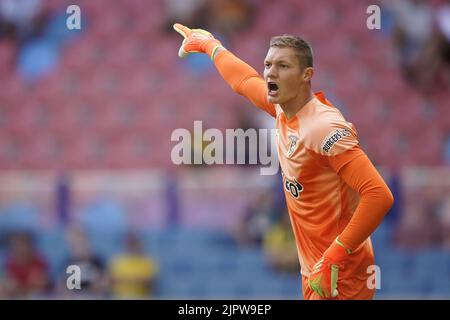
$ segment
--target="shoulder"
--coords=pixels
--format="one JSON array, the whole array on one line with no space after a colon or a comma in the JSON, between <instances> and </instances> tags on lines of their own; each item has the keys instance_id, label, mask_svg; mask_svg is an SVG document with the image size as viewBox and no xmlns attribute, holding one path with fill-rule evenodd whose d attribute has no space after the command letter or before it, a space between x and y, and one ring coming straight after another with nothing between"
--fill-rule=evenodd
<instances>
[{"instance_id":1,"label":"shoulder","mask_svg":"<svg viewBox=\"0 0 450 320\"><path fill-rule=\"evenodd\" d=\"M327 156L335 156L353 147L358 144L358 140L357 133L352 123L346 121L338 109L332 106L317 102L314 106L313 110L309 118L306 119L304 141L307 148L316 153Z\"/></svg>"}]
</instances>

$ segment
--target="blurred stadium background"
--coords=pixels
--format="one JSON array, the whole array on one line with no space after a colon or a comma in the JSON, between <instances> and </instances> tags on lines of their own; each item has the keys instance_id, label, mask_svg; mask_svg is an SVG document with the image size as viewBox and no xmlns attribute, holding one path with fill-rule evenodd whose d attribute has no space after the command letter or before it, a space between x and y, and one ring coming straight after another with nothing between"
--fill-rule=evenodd
<instances>
[{"instance_id":1,"label":"blurred stadium background","mask_svg":"<svg viewBox=\"0 0 450 320\"><path fill-rule=\"evenodd\" d=\"M450 293L450 3L446 1L386 1L220 0L216 1L136 0L118 1L0 0L0 297L4 299L23 298L237 298L301 299L299 273L290 227L286 223L280 176L259 176L259 166L174 166L170 160L172 131L177 128L193 129L193 120L202 120L205 128L273 128L272 120L231 91L205 56L197 55L182 61L176 57L181 37L170 29L174 21L211 30L231 50L261 72L270 36L288 33L304 37L314 46L316 74L312 87L325 93L357 127L362 145L388 181L397 202L372 238L381 275L381 288L377 292L377 299L449 299ZM82 272L82 290L69 291L65 286L67 265L79 264ZM82 30L66 29L67 5L76 4L81 8ZM366 29L367 9L372 3L381 6L381 30Z\"/></svg>"}]
</instances>

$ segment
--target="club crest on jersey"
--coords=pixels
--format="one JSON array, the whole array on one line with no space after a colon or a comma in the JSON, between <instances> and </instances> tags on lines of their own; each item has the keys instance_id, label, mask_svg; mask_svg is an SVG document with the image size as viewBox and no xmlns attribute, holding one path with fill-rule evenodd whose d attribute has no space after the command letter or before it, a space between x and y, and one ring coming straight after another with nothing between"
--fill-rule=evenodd
<instances>
[{"instance_id":1,"label":"club crest on jersey","mask_svg":"<svg viewBox=\"0 0 450 320\"><path fill-rule=\"evenodd\" d=\"M340 140L345 137L351 136L351 132L348 130L344 128L340 129L337 129L332 132L328 135L326 136L321 145L321 149L326 152L328 153L333 146Z\"/></svg>"},{"instance_id":2,"label":"club crest on jersey","mask_svg":"<svg viewBox=\"0 0 450 320\"><path fill-rule=\"evenodd\" d=\"M284 184L285 190L289 192L295 199L298 199L300 194L303 190L303 187L294 177L293 180L287 179L283 173L284 179Z\"/></svg>"},{"instance_id":3,"label":"club crest on jersey","mask_svg":"<svg viewBox=\"0 0 450 320\"><path fill-rule=\"evenodd\" d=\"M288 137L290 141L289 149L288 150L286 154L287 157L291 157L294 152L296 149L298 145L298 137L297 137L293 135L289 135Z\"/></svg>"}]
</instances>

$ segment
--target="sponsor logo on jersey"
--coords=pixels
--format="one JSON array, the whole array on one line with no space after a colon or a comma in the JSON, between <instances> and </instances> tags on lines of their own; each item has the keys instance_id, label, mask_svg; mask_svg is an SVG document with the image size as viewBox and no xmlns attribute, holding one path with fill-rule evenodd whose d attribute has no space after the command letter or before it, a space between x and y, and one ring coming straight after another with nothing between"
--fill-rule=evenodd
<instances>
[{"instance_id":1,"label":"sponsor logo on jersey","mask_svg":"<svg viewBox=\"0 0 450 320\"><path fill-rule=\"evenodd\" d=\"M297 137L293 135L289 135L288 137L290 141L290 145L286 155L287 157L291 157L294 152L296 149L298 145L298 137Z\"/></svg>"},{"instance_id":2,"label":"sponsor logo on jersey","mask_svg":"<svg viewBox=\"0 0 450 320\"><path fill-rule=\"evenodd\" d=\"M340 140L345 137L351 136L351 132L347 129L336 129L325 138L321 145L322 150L326 152L329 152L332 147Z\"/></svg>"},{"instance_id":3,"label":"sponsor logo on jersey","mask_svg":"<svg viewBox=\"0 0 450 320\"><path fill-rule=\"evenodd\" d=\"M292 180L287 178L286 177L283 172L284 184L284 186L285 190L289 192L295 199L298 199L300 194L303 190L304 189L302 185L294 178Z\"/></svg>"}]
</instances>

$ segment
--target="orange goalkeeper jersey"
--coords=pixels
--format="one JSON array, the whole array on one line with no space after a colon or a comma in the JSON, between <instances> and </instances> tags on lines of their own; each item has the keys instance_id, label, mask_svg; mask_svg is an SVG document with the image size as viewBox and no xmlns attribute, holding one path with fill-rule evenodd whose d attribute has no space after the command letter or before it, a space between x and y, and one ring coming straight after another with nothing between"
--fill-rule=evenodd
<instances>
[{"instance_id":1,"label":"orange goalkeeper jersey","mask_svg":"<svg viewBox=\"0 0 450 320\"><path fill-rule=\"evenodd\" d=\"M321 257L323 253L347 225L359 202L359 195L342 180L337 173L344 165L358 155L358 153L350 153L345 157L336 161L335 157L343 152L358 146L357 134L352 124L345 120L338 109L334 107L327 101L322 93L316 93L314 98L307 103L293 118L287 120L280 107L275 104L277 136L277 149L283 176L283 186L286 197L286 201L297 245L302 274L308 276L313 266ZM362 244L365 254L359 254L358 248L351 257L352 262L348 264L348 268L340 271L340 277L345 278L345 272L353 273L352 266L361 266L354 259L364 259L366 267L373 264L373 255L369 238Z\"/></svg>"},{"instance_id":2,"label":"orange goalkeeper jersey","mask_svg":"<svg viewBox=\"0 0 450 320\"><path fill-rule=\"evenodd\" d=\"M231 86L234 91L246 97L254 104L276 118L277 140L277 149L283 176L283 185L290 217L296 241L302 274L307 277L315 264L338 235L345 229L356 210L359 200L359 194L345 183L338 173L346 164L364 154L359 147L357 132L351 123L347 122L338 109L331 105L322 93L317 93L295 116L288 120L279 105L271 104L267 99L267 85L255 70L226 50L216 55L214 62L220 74ZM379 222L384 212L378 212L373 220L367 218L367 207L373 207L373 203L366 202L360 211L357 228L353 227L347 240L359 238L356 247L349 246L353 251L345 268L339 271L340 291L350 298L358 289L354 287L355 280L363 288L368 277L367 268L375 263L370 238L362 236ZM370 223L362 228L362 226L367 219ZM385 183L377 179L378 185ZM377 197L370 195L371 201Z\"/></svg>"}]
</instances>

